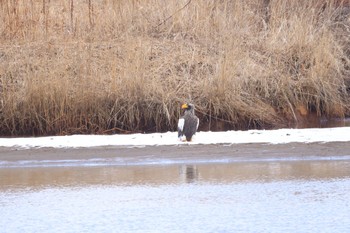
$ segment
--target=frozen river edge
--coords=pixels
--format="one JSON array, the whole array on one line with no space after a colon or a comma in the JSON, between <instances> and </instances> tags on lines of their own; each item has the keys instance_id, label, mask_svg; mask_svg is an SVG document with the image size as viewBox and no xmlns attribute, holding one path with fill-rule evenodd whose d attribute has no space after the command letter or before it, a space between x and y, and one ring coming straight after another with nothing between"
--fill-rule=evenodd
<instances>
[{"instance_id":1,"label":"frozen river edge","mask_svg":"<svg viewBox=\"0 0 350 233\"><path fill-rule=\"evenodd\" d=\"M306 160L350 160L350 127L333 128L295 129L261 130L214 132L198 132L192 143L178 141L176 132L145 134L115 135L84 135L14 138L0 138L0 167L45 166L90 166L113 165L149 165L216 163L260 161L283 161Z\"/></svg>"},{"instance_id":2,"label":"frozen river edge","mask_svg":"<svg viewBox=\"0 0 350 233\"><path fill-rule=\"evenodd\" d=\"M262 162L285 161L320 160L339 160L350 161L350 142L318 142L314 143L297 143L275 144L252 143L246 144L222 144L200 145L193 145L151 146L137 147L139 146L106 146L86 148L33 148L24 150L8 147L0 147L0 167L31 167L70 166L114 166L137 165L154 165L187 164L220 163L245 162Z\"/></svg>"}]
</instances>

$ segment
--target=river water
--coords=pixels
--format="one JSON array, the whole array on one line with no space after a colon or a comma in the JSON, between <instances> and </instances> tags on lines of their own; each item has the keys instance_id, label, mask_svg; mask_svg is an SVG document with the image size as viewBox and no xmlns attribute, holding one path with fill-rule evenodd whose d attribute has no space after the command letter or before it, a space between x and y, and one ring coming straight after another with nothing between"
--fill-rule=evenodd
<instances>
[{"instance_id":1,"label":"river water","mask_svg":"<svg viewBox=\"0 0 350 233\"><path fill-rule=\"evenodd\" d=\"M220 163L114 166L76 166L0 168L0 232L350 232L350 160L330 160L274 161Z\"/></svg>"}]
</instances>

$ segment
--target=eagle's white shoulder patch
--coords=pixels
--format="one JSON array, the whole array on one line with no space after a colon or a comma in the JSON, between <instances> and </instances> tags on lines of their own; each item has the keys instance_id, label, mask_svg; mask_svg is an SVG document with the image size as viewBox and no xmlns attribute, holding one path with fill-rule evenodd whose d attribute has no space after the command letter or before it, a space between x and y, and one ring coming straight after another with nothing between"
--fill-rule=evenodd
<instances>
[{"instance_id":1,"label":"eagle's white shoulder patch","mask_svg":"<svg viewBox=\"0 0 350 233\"><path fill-rule=\"evenodd\" d=\"M184 123L185 123L185 119L181 118L180 118L178 122L178 129L182 131L183 131Z\"/></svg>"}]
</instances>

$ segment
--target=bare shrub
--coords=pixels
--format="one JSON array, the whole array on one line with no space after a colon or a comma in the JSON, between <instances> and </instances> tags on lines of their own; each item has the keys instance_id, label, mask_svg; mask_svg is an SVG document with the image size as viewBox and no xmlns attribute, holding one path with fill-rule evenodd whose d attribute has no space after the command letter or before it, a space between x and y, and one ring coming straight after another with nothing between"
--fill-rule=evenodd
<instances>
[{"instance_id":1,"label":"bare shrub","mask_svg":"<svg viewBox=\"0 0 350 233\"><path fill-rule=\"evenodd\" d=\"M281 127L300 121L300 110L303 116L313 112L320 117L343 117L349 114L350 65L349 38L350 19L347 1L324 0L320 1L289 1L285 0L267 1L254 0L248 1L167 1L149 0L141 1L129 0L123 1L105 0L95 1L73 0L68 1L4 0L0 7L0 135L39 135L50 134L147 132L175 130L181 103L191 101L196 105L203 129L211 129L212 122L223 122L226 128L252 128Z\"/></svg>"}]
</instances>

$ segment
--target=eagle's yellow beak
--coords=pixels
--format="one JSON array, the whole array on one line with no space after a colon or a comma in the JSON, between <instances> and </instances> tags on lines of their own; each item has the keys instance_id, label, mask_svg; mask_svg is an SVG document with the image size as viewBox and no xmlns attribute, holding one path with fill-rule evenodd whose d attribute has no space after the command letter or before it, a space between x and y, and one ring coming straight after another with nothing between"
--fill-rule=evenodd
<instances>
[{"instance_id":1,"label":"eagle's yellow beak","mask_svg":"<svg viewBox=\"0 0 350 233\"><path fill-rule=\"evenodd\" d=\"M188 107L188 105L186 104L184 104L180 107L183 109L187 109Z\"/></svg>"}]
</instances>

